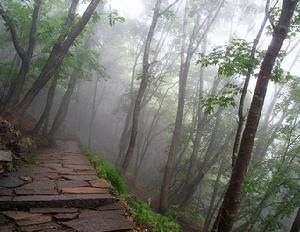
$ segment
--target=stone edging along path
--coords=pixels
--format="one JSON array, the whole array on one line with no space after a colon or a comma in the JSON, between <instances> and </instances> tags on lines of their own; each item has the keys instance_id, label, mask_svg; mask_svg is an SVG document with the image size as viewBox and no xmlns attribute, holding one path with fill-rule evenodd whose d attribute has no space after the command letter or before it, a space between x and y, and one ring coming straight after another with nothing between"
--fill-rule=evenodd
<instances>
[{"instance_id":1,"label":"stone edging along path","mask_svg":"<svg viewBox=\"0 0 300 232\"><path fill-rule=\"evenodd\" d=\"M0 232L11 232L15 231L26 232L60 232L64 231L75 232L99 232L122 231L133 231L131 222L126 217L126 211L118 200L110 193L111 185L104 179L98 177L94 169L86 158L80 152L79 146L76 142L70 141L59 141L56 148L46 149L40 151L36 156L37 164L24 165L15 172L0 177Z\"/></svg>"}]
</instances>

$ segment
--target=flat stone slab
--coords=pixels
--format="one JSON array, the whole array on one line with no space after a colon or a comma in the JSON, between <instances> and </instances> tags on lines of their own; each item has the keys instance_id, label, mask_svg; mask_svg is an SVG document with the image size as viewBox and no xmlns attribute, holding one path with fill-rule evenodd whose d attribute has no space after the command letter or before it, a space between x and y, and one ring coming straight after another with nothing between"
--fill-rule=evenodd
<instances>
[{"instance_id":1,"label":"flat stone slab","mask_svg":"<svg viewBox=\"0 0 300 232\"><path fill-rule=\"evenodd\" d=\"M39 224L50 222L52 219L52 217L47 215L41 214L35 214L27 212L19 211L7 211L2 213L4 214L4 215L14 220L15 223L19 226L23 226Z\"/></svg>"},{"instance_id":2,"label":"flat stone slab","mask_svg":"<svg viewBox=\"0 0 300 232\"><path fill-rule=\"evenodd\" d=\"M1 226L0 224L0 231L3 232L10 232L14 231L13 226L11 225L3 225Z\"/></svg>"},{"instance_id":3,"label":"flat stone slab","mask_svg":"<svg viewBox=\"0 0 300 232\"><path fill-rule=\"evenodd\" d=\"M53 195L58 194L58 192L54 189L15 189L15 194L19 196L20 195L50 195L48 194Z\"/></svg>"},{"instance_id":4,"label":"flat stone slab","mask_svg":"<svg viewBox=\"0 0 300 232\"><path fill-rule=\"evenodd\" d=\"M62 193L79 194L86 194L101 193L99 194L103 193L107 193L110 192L106 189L102 188L84 187L71 187L69 188L62 188Z\"/></svg>"},{"instance_id":5,"label":"flat stone slab","mask_svg":"<svg viewBox=\"0 0 300 232\"><path fill-rule=\"evenodd\" d=\"M69 180L79 180L79 181L81 180L86 181L99 179L98 178L96 175L77 175L73 174L75 175L63 175L62 177Z\"/></svg>"},{"instance_id":6,"label":"flat stone slab","mask_svg":"<svg viewBox=\"0 0 300 232\"><path fill-rule=\"evenodd\" d=\"M79 216L79 218L71 221L66 222L62 222L61 224L69 227L81 232L96 232L121 231L127 231L132 229L132 228L128 220L123 217L120 216L120 212L116 211L106 212L108 211L96 211L89 210L82 212Z\"/></svg>"},{"instance_id":7,"label":"flat stone slab","mask_svg":"<svg viewBox=\"0 0 300 232\"><path fill-rule=\"evenodd\" d=\"M57 220L60 221L69 221L74 219L78 217L79 213L59 213L61 214L57 214L53 217Z\"/></svg>"},{"instance_id":8,"label":"flat stone slab","mask_svg":"<svg viewBox=\"0 0 300 232\"><path fill-rule=\"evenodd\" d=\"M0 150L0 162L12 162L12 155L11 151L8 151Z\"/></svg>"},{"instance_id":9,"label":"flat stone slab","mask_svg":"<svg viewBox=\"0 0 300 232\"><path fill-rule=\"evenodd\" d=\"M125 231L132 231L131 222L122 215L127 211L120 204L116 204L119 200L109 193L111 186L105 179L98 177L96 172L85 157L80 153L78 144L73 142L59 142L57 147L41 151L36 157L38 163L23 166L15 172L0 178L0 232L12 231L25 232L93 232L104 231L108 232Z\"/></svg>"},{"instance_id":10,"label":"flat stone slab","mask_svg":"<svg viewBox=\"0 0 300 232\"><path fill-rule=\"evenodd\" d=\"M61 180L56 182L58 190L61 191L62 188L77 187L86 187L90 186L88 182L83 180Z\"/></svg>"},{"instance_id":11,"label":"flat stone slab","mask_svg":"<svg viewBox=\"0 0 300 232\"><path fill-rule=\"evenodd\" d=\"M111 184L103 178L99 179L98 179L90 181L89 182L92 187L99 188L112 188Z\"/></svg>"},{"instance_id":12,"label":"flat stone slab","mask_svg":"<svg viewBox=\"0 0 300 232\"><path fill-rule=\"evenodd\" d=\"M83 171L87 170L91 170L94 171L94 168L92 166L88 165L71 165L67 164L63 166L66 168L72 169L76 171L77 170Z\"/></svg>"},{"instance_id":13,"label":"flat stone slab","mask_svg":"<svg viewBox=\"0 0 300 232\"><path fill-rule=\"evenodd\" d=\"M80 210L76 208L31 208L30 211L32 213L39 213L50 214L67 213L76 213Z\"/></svg>"},{"instance_id":14,"label":"flat stone slab","mask_svg":"<svg viewBox=\"0 0 300 232\"><path fill-rule=\"evenodd\" d=\"M59 231L57 230L62 229L62 227L56 223L52 222L50 222L48 223L40 224L36 225L26 226L22 226L20 230L23 232L33 232L44 231L42 232L49 231Z\"/></svg>"},{"instance_id":15,"label":"flat stone slab","mask_svg":"<svg viewBox=\"0 0 300 232\"><path fill-rule=\"evenodd\" d=\"M12 189L8 189L6 188L0 187L0 196L11 196L13 191Z\"/></svg>"},{"instance_id":16,"label":"flat stone slab","mask_svg":"<svg viewBox=\"0 0 300 232\"><path fill-rule=\"evenodd\" d=\"M13 188L23 185L25 182L16 177L12 176L2 176L4 177L0 177L0 187Z\"/></svg>"},{"instance_id":17,"label":"flat stone slab","mask_svg":"<svg viewBox=\"0 0 300 232\"><path fill-rule=\"evenodd\" d=\"M37 207L55 207L53 208L61 207L84 208L95 207L115 202L116 198L109 194L61 194L59 195L35 195L21 196L17 196L12 199L3 197L0 198L0 210L4 210L8 209L17 208L25 209Z\"/></svg>"}]
</instances>

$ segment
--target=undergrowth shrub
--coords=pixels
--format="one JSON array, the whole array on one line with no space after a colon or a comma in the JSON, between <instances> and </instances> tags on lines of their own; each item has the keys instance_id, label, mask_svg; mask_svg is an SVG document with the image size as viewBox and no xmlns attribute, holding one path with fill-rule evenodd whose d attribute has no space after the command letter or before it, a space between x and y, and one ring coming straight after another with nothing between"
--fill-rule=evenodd
<instances>
[{"instance_id":1,"label":"undergrowth shrub","mask_svg":"<svg viewBox=\"0 0 300 232\"><path fill-rule=\"evenodd\" d=\"M162 215L153 211L148 204L144 203L145 202L138 201L132 197L127 196L127 202L129 205L131 209L131 214L133 219L136 224L145 226L151 230L149 231L158 232L178 232L182 231L179 225L171 217Z\"/></svg>"},{"instance_id":2,"label":"undergrowth shrub","mask_svg":"<svg viewBox=\"0 0 300 232\"><path fill-rule=\"evenodd\" d=\"M110 181L112 185L119 195L126 195L128 191L127 192L127 188L126 184L118 170L110 163L99 158L97 154L87 147L83 147L83 152L88 158L96 170L98 175Z\"/></svg>"},{"instance_id":3,"label":"undergrowth shrub","mask_svg":"<svg viewBox=\"0 0 300 232\"><path fill-rule=\"evenodd\" d=\"M85 145L82 149L83 154L87 156L91 163L97 171L98 175L103 177L110 181L113 187L126 203L128 206L133 220L137 225L142 226L148 229L152 232L178 232L182 231L180 227L171 216L165 216L155 212L151 209L149 205L143 202L137 200L133 197L128 194L128 189L126 184L124 180L118 170L110 163L101 159L97 154L87 147Z\"/></svg>"}]
</instances>

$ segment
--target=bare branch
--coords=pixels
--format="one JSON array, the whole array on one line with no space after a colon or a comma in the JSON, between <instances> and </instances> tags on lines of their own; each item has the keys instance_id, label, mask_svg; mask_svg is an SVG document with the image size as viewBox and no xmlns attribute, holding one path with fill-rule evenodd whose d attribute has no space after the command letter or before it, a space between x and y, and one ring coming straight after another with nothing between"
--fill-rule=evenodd
<instances>
[{"instance_id":1,"label":"bare branch","mask_svg":"<svg viewBox=\"0 0 300 232\"><path fill-rule=\"evenodd\" d=\"M172 3L162 11L159 13L159 17L165 13L171 8L178 2L180 1L178 0L176 0Z\"/></svg>"}]
</instances>

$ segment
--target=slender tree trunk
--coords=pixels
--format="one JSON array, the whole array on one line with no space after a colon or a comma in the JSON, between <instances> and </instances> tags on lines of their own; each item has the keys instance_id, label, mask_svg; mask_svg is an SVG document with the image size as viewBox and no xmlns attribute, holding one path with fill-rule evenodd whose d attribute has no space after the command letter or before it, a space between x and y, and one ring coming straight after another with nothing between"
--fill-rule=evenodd
<instances>
[{"instance_id":1,"label":"slender tree trunk","mask_svg":"<svg viewBox=\"0 0 300 232\"><path fill-rule=\"evenodd\" d=\"M39 14L42 2L41 0L35 0L35 3L32 15L31 27L28 40L28 46L26 50L22 47L17 34L16 27L14 24L12 19L5 12L0 9L0 13L10 29L14 45L22 61L20 69L18 75L16 79L12 84L9 90L6 103L5 108L9 108L17 104L22 93L27 74L29 70L32 57L36 42L36 35L38 19ZM3 8L0 3L1 8Z\"/></svg>"},{"instance_id":2,"label":"slender tree trunk","mask_svg":"<svg viewBox=\"0 0 300 232\"><path fill-rule=\"evenodd\" d=\"M186 2L183 26L183 32L181 52L181 62L179 74L179 86L178 101L175 125L170 146L168 154L168 157L161 186L160 194L159 211L161 212L165 212L168 206L169 194L170 187L172 182L172 177L173 171L175 164L176 157L178 150L181 145L180 137L181 135L181 130L183 122L183 118L185 101L185 96L187 79L189 71L190 65L191 60L194 54L197 50L200 44L211 27L224 3L225 1L221 0L212 18L211 19L211 15L200 25L200 15L198 15L191 34L187 48L186 49L187 27L187 20L189 8L187 0ZM201 37L196 41L199 32L205 26L206 26Z\"/></svg>"},{"instance_id":3,"label":"slender tree trunk","mask_svg":"<svg viewBox=\"0 0 300 232\"><path fill-rule=\"evenodd\" d=\"M223 202L216 219L212 231L215 232L229 232L233 225L235 216L239 208L241 195L242 187L247 171L253 149L254 141L266 93L268 84L275 61L285 39L287 35L293 13L298 2L298 0L284 0L283 3L280 17L277 25L275 26L271 42L264 57L258 77L246 124L244 132L241 140L240 147L232 173L228 188L227 188Z\"/></svg>"},{"instance_id":4,"label":"slender tree trunk","mask_svg":"<svg viewBox=\"0 0 300 232\"><path fill-rule=\"evenodd\" d=\"M290 232L299 232L300 230L300 208L298 208L298 210L292 226Z\"/></svg>"},{"instance_id":5,"label":"slender tree trunk","mask_svg":"<svg viewBox=\"0 0 300 232\"><path fill-rule=\"evenodd\" d=\"M247 71L247 72L239 104L238 119L238 126L235 138L233 150L232 155L232 166L233 168L239 148L241 137L243 129L246 116L244 113L244 107L246 95L247 95L248 87L253 70L253 67L249 67ZM255 57L256 50L263 31L269 17L269 6L270 0L267 0L266 6L265 9L265 15L260 27L260 28L253 42L252 50L250 55L251 59L254 59Z\"/></svg>"},{"instance_id":6,"label":"slender tree trunk","mask_svg":"<svg viewBox=\"0 0 300 232\"><path fill-rule=\"evenodd\" d=\"M201 107L201 102L203 95L202 96L203 88L203 66L200 71L200 92L198 101L197 114L197 124L196 135L193 144L193 148L191 156L187 170L186 178L186 183L190 180L194 172L194 170L197 158L198 153L200 148L200 144L203 133L203 129L204 127L203 122L206 120L203 120L202 108Z\"/></svg>"},{"instance_id":7,"label":"slender tree trunk","mask_svg":"<svg viewBox=\"0 0 300 232\"><path fill-rule=\"evenodd\" d=\"M48 92L47 96L46 105L43 112L42 113L32 132L36 134L38 134L41 128L45 121L49 118L51 110L53 103L55 92L56 89L58 76L56 76L53 80L49 89Z\"/></svg>"},{"instance_id":8,"label":"slender tree trunk","mask_svg":"<svg viewBox=\"0 0 300 232\"><path fill-rule=\"evenodd\" d=\"M151 43L153 38L158 19L160 15L159 11L162 0L157 0L156 4L155 5L154 12L152 20L147 37L145 46L144 50L143 63L143 70L141 83L135 103L133 111L132 121L132 125L129 143L128 148L121 166L121 171L125 174L127 170L133 155L135 145L136 141L137 131L138 133L139 118L141 109L141 105L145 92L147 88L149 76L149 71L150 63L149 65L150 51Z\"/></svg>"},{"instance_id":9,"label":"slender tree trunk","mask_svg":"<svg viewBox=\"0 0 300 232\"><path fill-rule=\"evenodd\" d=\"M93 125L94 121L97 111L96 103L97 93L99 79L97 76L96 81L93 93L92 104L91 114L89 122L88 140L88 147L91 148L91 140L93 129Z\"/></svg>"},{"instance_id":10,"label":"slender tree trunk","mask_svg":"<svg viewBox=\"0 0 300 232\"><path fill-rule=\"evenodd\" d=\"M181 62L179 76L179 88L177 108L177 112L175 121L175 125L169 150L167 162L165 168L162 184L161 183L160 197L159 212L165 212L168 206L168 200L169 190L171 183L171 178L177 150L179 146L179 141L182 124L184 104L185 92L187 79L187 75L183 75L183 71L185 63L185 54L186 46L185 42L187 35L186 29L187 25L187 16L189 8L188 5L188 0L186 2L183 25L182 45L181 48Z\"/></svg>"},{"instance_id":11,"label":"slender tree trunk","mask_svg":"<svg viewBox=\"0 0 300 232\"><path fill-rule=\"evenodd\" d=\"M204 232L208 232L210 227L213 216L213 210L215 207L215 203L219 189L220 185L220 180L222 176L224 169L225 164L224 160L225 160L224 158L221 162L218 172L217 177L214 184L213 191L210 202L208 211L206 214L206 216L203 229Z\"/></svg>"},{"instance_id":12,"label":"slender tree trunk","mask_svg":"<svg viewBox=\"0 0 300 232\"><path fill-rule=\"evenodd\" d=\"M58 40L53 47L53 48L47 61L40 74L29 91L27 92L25 96L22 100L13 110L19 115L23 114L31 104L34 99L40 91L52 77L59 68L62 63L64 58L70 47L89 21L93 14L100 1L101 0L91 0L91 1L87 8L78 22L72 27L70 32L66 36L64 31ZM69 12L69 16L71 11L73 12L72 7L73 3ZM69 18L68 16L67 22Z\"/></svg>"},{"instance_id":13,"label":"slender tree trunk","mask_svg":"<svg viewBox=\"0 0 300 232\"><path fill-rule=\"evenodd\" d=\"M199 168L197 176L188 183L185 188L185 191L182 191L182 197L180 200L180 207L183 208L190 202L198 187L199 186L200 186L203 179L210 169L217 161L221 154L225 155L228 150L231 138L233 134L234 133L230 132L225 139L225 140L221 147L217 150L210 160L209 157L213 151L209 153L206 153L206 155Z\"/></svg>"},{"instance_id":14,"label":"slender tree trunk","mask_svg":"<svg viewBox=\"0 0 300 232\"><path fill-rule=\"evenodd\" d=\"M68 87L64 95L59 108L55 117L51 128L49 132L47 137L48 137L50 145L55 143L55 141L54 137L57 131L63 122L67 114L70 101L75 88L78 77L78 74L74 73L71 76L68 86Z\"/></svg>"}]
</instances>

